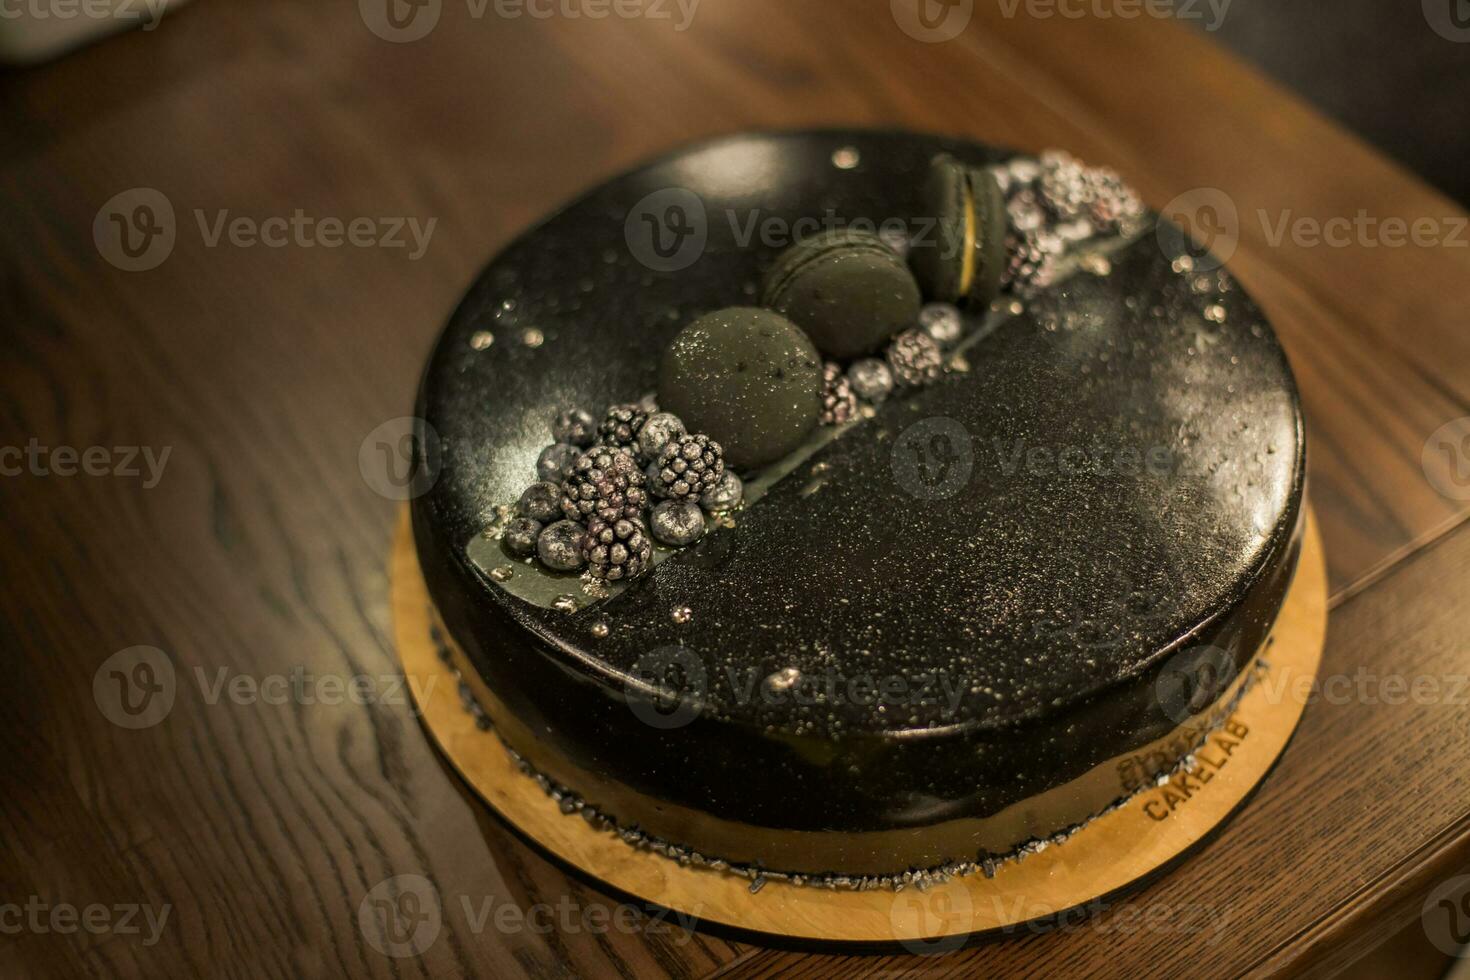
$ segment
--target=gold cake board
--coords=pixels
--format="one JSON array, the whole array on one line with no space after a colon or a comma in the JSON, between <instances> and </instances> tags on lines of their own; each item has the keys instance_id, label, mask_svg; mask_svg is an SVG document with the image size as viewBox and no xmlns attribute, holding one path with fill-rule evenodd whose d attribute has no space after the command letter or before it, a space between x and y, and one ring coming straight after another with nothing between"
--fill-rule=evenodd
<instances>
[{"instance_id":1,"label":"gold cake board","mask_svg":"<svg viewBox=\"0 0 1470 980\"><path fill-rule=\"evenodd\" d=\"M571 866L617 890L703 924L816 943L898 944L917 953L956 949L967 938L986 933L1023 933L1029 922L1077 922L1080 912L1157 874L1203 842L1243 804L1282 754L1305 708L1320 663L1326 631L1326 578L1323 552L1315 518L1309 510L1299 566L1252 683L1229 718L1230 752L1212 751L1209 741L1196 753L1195 769L1177 772L1163 785L1141 791L1121 806L1089 822L1065 842L999 865L993 878L974 872L924 889L851 891L770 880L754 895L747 879L724 871L688 866L624 842L612 830L597 829L577 815L565 815L535 781L520 770L497 735L480 728L461 700L455 670L443 661L431 636L431 604L417 560L405 506L395 540L391 587L397 649L424 723L442 752L471 787L520 833Z\"/></svg>"}]
</instances>

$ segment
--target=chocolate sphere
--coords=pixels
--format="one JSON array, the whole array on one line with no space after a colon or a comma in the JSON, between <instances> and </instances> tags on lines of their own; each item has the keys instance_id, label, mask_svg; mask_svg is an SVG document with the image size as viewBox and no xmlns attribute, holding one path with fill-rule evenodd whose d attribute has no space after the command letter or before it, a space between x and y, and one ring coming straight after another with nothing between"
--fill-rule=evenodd
<instances>
[{"instance_id":1,"label":"chocolate sphere","mask_svg":"<svg viewBox=\"0 0 1470 980\"><path fill-rule=\"evenodd\" d=\"M682 419L690 432L706 434L721 445L728 463L740 470L773 462L800 446L818 423L823 377L821 359L809 338L785 317L768 310L737 306L710 313L687 326L667 348L660 366L659 405Z\"/></svg>"}]
</instances>

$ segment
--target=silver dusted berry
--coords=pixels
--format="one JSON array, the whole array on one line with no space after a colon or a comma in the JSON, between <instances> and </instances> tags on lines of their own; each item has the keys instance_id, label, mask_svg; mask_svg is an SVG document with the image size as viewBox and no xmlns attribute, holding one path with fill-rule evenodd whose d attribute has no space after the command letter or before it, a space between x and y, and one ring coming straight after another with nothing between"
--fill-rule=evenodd
<instances>
[{"instance_id":1,"label":"silver dusted berry","mask_svg":"<svg viewBox=\"0 0 1470 980\"><path fill-rule=\"evenodd\" d=\"M855 394L863 400L873 404L882 403L891 393L894 386L894 379L888 366L884 361L874 358L866 358L854 362L848 369L848 379Z\"/></svg>"},{"instance_id":2,"label":"silver dusted berry","mask_svg":"<svg viewBox=\"0 0 1470 980\"><path fill-rule=\"evenodd\" d=\"M660 412L650 416L639 431L636 443L636 451L640 462L649 463L657 460L668 443L673 439L685 435L687 431L682 421L672 413Z\"/></svg>"},{"instance_id":3,"label":"silver dusted berry","mask_svg":"<svg viewBox=\"0 0 1470 980\"><path fill-rule=\"evenodd\" d=\"M1013 289L1024 292L1034 287L1043 287L1051 284L1059 272L1061 260L1067 251L1066 243L1055 232L1044 230L1007 235L1008 265L1002 276L1002 283Z\"/></svg>"},{"instance_id":4,"label":"silver dusted berry","mask_svg":"<svg viewBox=\"0 0 1470 980\"><path fill-rule=\"evenodd\" d=\"M647 501L644 474L630 450L597 445L578 457L562 487L561 509L564 516L573 520L586 520L595 516L605 521L612 521L622 517L638 519Z\"/></svg>"},{"instance_id":5,"label":"silver dusted berry","mask_svg":"<svg viewBox=\"0 0 1470 980\"><path fill-rule=\"evenodd\" d=\"M571 468L582 451L577 447L568 443L556 443L543 450L538 457L536 467L539 480L560 483L570 475Z\"/></svg>"},{"instance_id":6,"label":"silver dusted berry","mask_svg":"<svg viewBox=\"0 0 1470 980\"><path fill-rule=\"evenodd\" d=\"M739 505L743 498L743 482L739 476L727 468L718 484L712 489L703 494L700 499L700 505L706 510L712 512L727 511Z\"/></svg>"},{"instance_id":7,"label":"silver dusted berry","mask_svg":"<svg viewBox=\"0 0 1470 980\"><path fill-rule=\"evenodd\" d=\"M591 414L581 409L570 409L560 413L555 419L552 426L553 439L559 443L565 443L585 448L591 445L597 436L597 423Z\"/></svg>"},{"instance_id":8,"label":"silver dusted berry","mask_svg":"<svg viewBox=\"0 0 1470 980\"><path fill-rule=\"evenodd\" d=\"M611 406L598 428L598 440L600 444L617 448L633 449L636 443L638 432L650 414L637 404L623 404Z\"/></svg>"},{"instance_id":9,"label":"silver dusted berry","mask_svg":"<svg viewBox=\"0 0 1470 980\"><path fill-rule=\"evenodd\" d=\"M663 501L652 509L650 520L650 529L655 539L663 544L675 547L682 547L695 543L705 532L705 518L700 506L691 499Z\"/></svg>"},{"instance_id":10,"label":"silver dusted berry","mask_svg":"<svg viewBox=\"0 0 1470 980\"><path fill-rule=\"evenodd\" d=\"M561 501L562 493L560 485L555 482L544 480L533 484L524 491L518 501L515 512L519 517L528 518L543 524L558 519L561 515Z\"/></svg>"},{"instance_id":11,"label":"silver dusted berry","mask_svg":"<svg viewBox=\"0 0 1470 980\"><path fill-rule=\"evenodd\" d=\"M820 420L823 425L840 425L850 421L857 415L857 399L848 380L839 364L832 362L824 364L822 402Z\"/></svg>"},{"instance_id":12,"label":"silver dusted berry","mask_svg":"<svg viewBox=\"0 0 1470 980\"><path fill-rule=\"evenodd\" d=\"M516 558L529 557L537 551L538 540L543 529L543 522L526 517L519 517L511 520L504 529L502 538L506 551Z\"/></svg>"},{"instance_id":13,"label":"silver dusted berry","mask_svg":"<svg viewBox=\"0 0 1470 980\"><path fill-rule=\"evenodd\" d=\"M942 354L938 344L923 330L915 328L904 332L894 339L886 354L888 365L897 383L906 386L920 386L936 380L941 374L943 365Z\"/></svg>"},{"instance_id":14,"label":"silver dusted berry","mask_svg":"<svg viewBox=\"0 0 1470 980\"><path fill-rule=\"evenodd\" d=\"M963 333L963 320L958 307L947 303L932 303L923 307L919 316L919 326L942 347L951 347L959 341Z\"/></svg>"},{"instance_id":15,"label":"silver dusted berry","mask_svg":"<svg viewBox=\"0 0 1470 980\"><path fill-rule=\"evenodd\" d=\"M659 458L659 473L655 484L657 495L666 498L698 497L717 486L725 470L722 448L719 443L702 434L686 435L675 438L666 444Z\"/></svg>"},{"instance_id":16,"label":"silver dusted berry","mask_svg":"<svg viewBox=\"0 0 1470 980\"><path fill-rule=\"evenodd\" d=\"M639 577L651 567L652 547L642 520L624 518L609 522L595 518L590 522L582 543L583 555L594 577L607 581L630 580Z\"/></svg>"},{"instance_id":17,"label":"silver dusted berry","mask_svg":"<svg viewBox=\"0 0 1470 980\"><path fill-rule=\"evenodd\" d=\"M1107 167L1090 167L1087 171L1087 180L1091 196L1089 218L1099 233L1129 232L1136 223L1142 220L1146 209L1141 199L1135 191L1125 183L1117 172Z\"/></svg>"},{"instance_id":18,"label":"silver dusted berry","mask_svg":"<svg viewBox=\"0 0 1470 980\"><path fill-rule=\"evenodd\" d=\"M584 527L575 521L563 520L551 524L543 529L537 540L536 549L537 555L543 565L554 571L570 572L580 569L585 562L582 546L587 533Z\"/></svg>"},{"instance_id":19,"label":"silver dusted berry","mask_svg":"<svg viewBox=\"0 0 1470 980\"><path fill-rule=\"evenodd\" d=\"M1011 181L1021 184L1028 184L1033 182L1040 176L1041 170L1040 164L1035 158L1026 156L1015 156L1004 165Z\"/></svg>"},{"instance_id":20,"label":"silver dusted berry","mask_svg":"<svg viewBox=\"0 0 1470 980\"><path fill-rule=\"evenodd\" d=\"M1093 195L1085 167L1068 153L1058 150L1047 150L1040 157L1041 172L1038 181L1038 189L1041 202L1057 220L1064 222L1087 216L1090 209Z\"/></svg>"}]
</instances>

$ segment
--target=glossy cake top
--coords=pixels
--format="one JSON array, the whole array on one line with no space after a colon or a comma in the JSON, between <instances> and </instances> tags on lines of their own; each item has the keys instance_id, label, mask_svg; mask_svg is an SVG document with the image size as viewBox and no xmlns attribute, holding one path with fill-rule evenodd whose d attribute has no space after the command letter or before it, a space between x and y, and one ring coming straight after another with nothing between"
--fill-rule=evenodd
<instances>
[{"instance_id":1,"label":"glossy cake top","mask_svg":"<svg viewBox=\"0 0 1470 980\"><path fill-rule=\"evenodd\" d=\"M737 138L710 144L604 184L510 246L483 274L445 331L425 377L419 411L441 439L443 472L419 502L421 521L457 559L456 577L502 613L507 626L590 679L621 691L625 674L652 657L682 663L708 714L797 734L1007 727L1068 709L1140 675L1242 600L1256 578L1281 565L1298 518L1303 474L1301 419L1291 372L1263 315L1223 271L1196 271L1150 231L1010 312L969 318L964 370L895 397L803 458L762 495L698 544L666 558L627 589L570 613L526 602L493 580L465 552L530 480L556 413L569 405L599 411L655 389L660 354L683 325L711 309L754 302L758 282L790 238L763 233L815 216L922 224L918 204L925 165L941 149L977 165L1002 155L954 141L865 133ZM639 249L639 214L664 214L669 203L683 208L696 249L664 256ZM857 168L834 169L828 157L845 144L859 149ZM581 595L577 576L567 576L565 592Z\"/></svg>"}]
</instances>

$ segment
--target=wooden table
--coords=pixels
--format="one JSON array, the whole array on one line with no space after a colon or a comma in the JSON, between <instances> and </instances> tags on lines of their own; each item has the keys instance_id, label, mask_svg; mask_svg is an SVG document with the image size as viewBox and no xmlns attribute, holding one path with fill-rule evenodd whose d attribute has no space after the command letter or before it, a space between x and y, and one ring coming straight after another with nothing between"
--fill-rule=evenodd
<instances>
[{"instance_id":1,"label":"wooden table","mask_svg":"<svg viewBox=\"0 0 1470 980\"><path fill-rule=\"evenodd\" d=\"M434 32L414 43L387 43L368 29L353 3L192 4L156 26L0 82L0 265L5 447L39 447L22 474L0 480L6 692L0 707L0 975L319 976L842 974L1217 975L1339 967L1418 917L1427 890L1470 865L1470 694L1453 686L1470 668L1470 501L1430 434L1470 412L1470 248L1272 241L1280 216L1430 218L1449 236L1461 210L1190 31L1156 18L1045 18L982 3L956 39L924 44L899 30L885 3L707 0L683 32L672 18L507 18L449 1ZM1241 215L1233 267L1274 319L1300 378L1311 430L1311 491L1327 541L1334 608L1324 669L1338 675L1440 680L1433 704L1369 695L1321 699L1253 804L1204 853L1127 901L1162 924L1120 935L1082 926L933 957L835 958L656 928L612 914L617 901L532 851L455 781L402 699L381 686L367 704L272 696L289 677L392 679L385 566L396 507L359 474L358 448L379 423L408 413L422 358L471 276L511 235L583 187L683 141L744 128L867 123L954 132L1034 150L1054 144L1119 168L1157 208L1195 187L1225 191ZM208 243L220 211L258 221L304 216L437 218L428 251ZM359 906L382 879L421 873L444 900L442 933L419 958L392 959L372 949L358 925ZM94 217L115 194L142 186L162 192L178 217L173 252L151 271L123 272L94 243ZM177 668L176 701L161 723L134 730L112 723L93 682L108 657L139 644L163 649ZM63 932L50 911L96 903L171 912L154 945L109 912L104 927ZM160 479L126 475L128 446L171 450ZM1193 934L1169 917L1204 904L1225 927ZM95 447L92 476L69 475L65 447ZM41 923L7 929L6 907L41 905Z\"/></svg>"}]
</instances>

